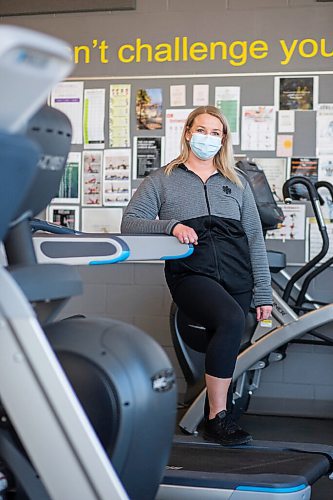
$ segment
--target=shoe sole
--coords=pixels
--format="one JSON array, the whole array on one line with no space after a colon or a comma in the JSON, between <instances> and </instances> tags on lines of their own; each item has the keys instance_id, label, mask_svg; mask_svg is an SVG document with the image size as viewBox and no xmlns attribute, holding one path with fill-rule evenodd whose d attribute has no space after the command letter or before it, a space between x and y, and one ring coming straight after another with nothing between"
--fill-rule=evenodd
<instances>
[{"instance_id":1,"label":"shoe sole","mask_svg":"<svg viewBox=\"0 0 333 500\"><path fill-rule=\"evenodd\" d=\"M215 443L219 444L222 446L230 446L228 447L243 445L249 444L252 440L253 442L253 438L250 436L247 438L241 439L237 441L233 441L232 443L223 441L223 440L209 436L208 436L204 434L203 437L204 440Z\"/></svg>"}]
</instances>

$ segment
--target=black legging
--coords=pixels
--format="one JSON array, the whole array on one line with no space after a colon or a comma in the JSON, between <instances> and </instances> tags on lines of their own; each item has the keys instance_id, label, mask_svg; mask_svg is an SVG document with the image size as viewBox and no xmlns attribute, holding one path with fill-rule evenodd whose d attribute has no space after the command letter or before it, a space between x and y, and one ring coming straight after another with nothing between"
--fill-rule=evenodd
<instances>
[{"instance_id":1,"label":"black legging","mask_svg":"<svg viewBox=\"0 0 333 500\"><path fill-rule=\"evenodd\" d=\"M198 351L206 352L205 365L206 374L220 378L231 378L233 373L245 325L245 319L249 311L252 295L251 291L232 295L226 291L224 287L213 279L200 275L189 275L179 281L177 285L171 287L172 296L179 309L194 321L205 327L207 331L203 337L202 330L198 330L198 334L192 334L190 338L183 339L189 346Z\"/></svg>"}]
</instances>

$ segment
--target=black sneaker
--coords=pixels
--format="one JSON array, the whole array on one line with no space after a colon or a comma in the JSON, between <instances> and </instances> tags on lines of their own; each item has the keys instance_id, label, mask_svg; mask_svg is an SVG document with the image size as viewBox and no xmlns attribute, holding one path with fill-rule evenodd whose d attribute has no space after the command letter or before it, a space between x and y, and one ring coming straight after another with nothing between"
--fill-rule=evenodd
<instances>
[{"instance_id":1,"label":"black sneaker","mask_svg":"<svg viewBox=\"0 0 333 500\"><path fill-rule=\"evenodd\" d=\"M204 432L203 436L205 440L216 442L224 446L229 446L246 444L252 441L252 436L241 428L233 419L230 413L225 410L223 410L217 414L214 419L209 420L205 419Z\"/></svg>"}]
</instances>

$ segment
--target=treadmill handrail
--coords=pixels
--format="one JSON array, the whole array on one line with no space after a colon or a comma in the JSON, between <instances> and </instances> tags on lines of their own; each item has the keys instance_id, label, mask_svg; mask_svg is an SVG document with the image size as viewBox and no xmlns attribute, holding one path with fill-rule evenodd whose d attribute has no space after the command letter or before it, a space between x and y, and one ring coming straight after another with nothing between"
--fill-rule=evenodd
<instances>
[{"instance_id":1,"label":"treadmill handrail","mask_svg":"<svg viewBox=\"0 0 333 500\"><path fill-rule=\"evenodd\" d=\"M194 251L194 247L192 244L180 243L176 237L169 235L156 233L150 234L90 233L85 233L37 219L33 219L30 224L34 233L33 242L38 262L54 262L72 264L108 264L124 260L128 262L152 261L157 260L161 261L166 260L185 258L191 255ZM122 245L124 250L127 254L123 253L123 257L113 261L106 259L105 255L95 254L94 258L85 250L81 247L91 245L91 249L103 241L108 242L117 246ZM81 257L75 255L74 246L80 247ZM70 245L72 245L70 258L66 258L66 246L69 250ZM62 249L63 255L57 255L57 247ZM46 245L50 246L46 253Z\"/></svg>"}]
</instances>

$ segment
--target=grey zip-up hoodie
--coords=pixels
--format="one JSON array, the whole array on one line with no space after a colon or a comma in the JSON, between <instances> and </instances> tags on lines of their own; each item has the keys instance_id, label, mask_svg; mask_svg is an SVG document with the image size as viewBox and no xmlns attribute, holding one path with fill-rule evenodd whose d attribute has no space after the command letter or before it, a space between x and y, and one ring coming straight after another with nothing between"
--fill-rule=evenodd
<instances>
[{"instance_id":1,"label":"grey zip-up hoodie","mask_svg":"<svg viewBox=\"0 0 333 500\"><path fill-rule=\"evenodd\" d=\"M121 228L122 233L162 233L171 234L176 224L180 222L193 228L198 236L198 244L194 249L194 253L188 258L166 261L166 274L168 282L175 282L179 278L188 274L198 274L209 276L218 281L231 293L245 292L253 289L255 306L272 304L271 281L265 245L259 216L251 189L245 178L239 175L243 186L237 186L218 172L210 177L205 183L184 165L180 165L169 175L165 175L165 167L155 171L142 182L132 198L124 213Z\"/></svg>"}]
</instances>

